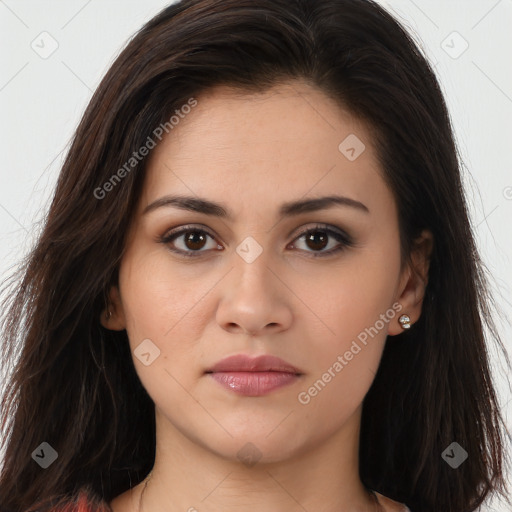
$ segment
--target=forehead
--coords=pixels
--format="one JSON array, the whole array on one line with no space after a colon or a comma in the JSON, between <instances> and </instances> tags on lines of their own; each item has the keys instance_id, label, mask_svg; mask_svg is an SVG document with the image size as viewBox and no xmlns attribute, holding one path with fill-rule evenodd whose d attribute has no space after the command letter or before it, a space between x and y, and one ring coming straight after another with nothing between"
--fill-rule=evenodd
<instances>
[{"instance_id":1,"label":"forehead","mask_svg":"<svg viewBox=\"0 0 512 512\"><path fill-rule=\"evenodd\" d=\"M338 143L351 133L370 143L365 125L321 91L301 81L278 84L265 92L251 93L224 86L218 86L206 92L197 99L197 105L187 114L180 116L177 124L159 146L155 152L177 152L181 147L189 149L192 142L196 149L216 150L217 154L239 152L240 147L249 152L253 148L262 146L274 149L280 148L284 158L290 149L289 158L310 154L321 145L329 149L331 153L338 155Z\"/></svg>"},{"instance_id":2,"label":"forehead","mask_svg":"<svg viewBox=\"0 0 512 512\"><path fill-rule=\"evenodd\" d=\"M205 197L221 202L235 200L234 211L241 211L245 208L263 208L262 201L266 204L329 193L340 193L361 201L368 189L386 193L369 130L364 124L323 93L303 82L298 81L277 85L262 93L249 93L224 86L219 86L196 98L198 104L186 114L181 115L179 121L150 154L142 201L145 204L166 193L180 193Z\"/></svg>"}]
</instances>

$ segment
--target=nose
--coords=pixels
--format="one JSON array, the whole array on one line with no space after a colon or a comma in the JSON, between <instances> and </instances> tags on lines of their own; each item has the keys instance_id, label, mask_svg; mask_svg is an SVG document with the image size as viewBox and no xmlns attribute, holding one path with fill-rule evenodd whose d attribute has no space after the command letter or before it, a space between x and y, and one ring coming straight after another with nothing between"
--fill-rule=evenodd
<instances>
[{"instance_id":1,"label":"nose","mask_svg":"<svg viewBox=\"0 0 512 512\"><path fill-rule=\"evenodd\" d=\"M234 253L234 267L222 283L221 296L217 310L216 319L219 325L228 332L248 334L252 336L266 335L288 329L292 321L293 315L291 303L293 294L278 274L276 266L271 263L264 250L255 260L249 263Z\"/></svg>"}]
</instances>

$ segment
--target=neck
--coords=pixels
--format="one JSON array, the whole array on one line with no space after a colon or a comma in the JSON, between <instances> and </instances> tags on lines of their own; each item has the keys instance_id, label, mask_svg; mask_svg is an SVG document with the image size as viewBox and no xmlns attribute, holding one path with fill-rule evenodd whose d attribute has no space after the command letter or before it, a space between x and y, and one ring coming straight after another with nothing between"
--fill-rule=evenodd
<instances>
[{"instance_id":1,"label":"neck","mask_svg":"<svg viewBox=\"0 0 512 512\"><path fill-rule=\"evenodd\" d=\"M328 438L317 444L313 440L308 447L302 447L291 456L263 462L258 460L258 448L247 444L230 458L186 437L177 429L156 409L157 441L155 463L150 475L139 485L138 500L141 505L141 512L172 512L176 511L199 512L229 511L254 512L256 507L267 512L318 510L348 512L377 510L375 496L366 490L359 478L358 453L359 443L360 409L346 422L342 430L335 432Z\"/></svg>"}]
</instances>

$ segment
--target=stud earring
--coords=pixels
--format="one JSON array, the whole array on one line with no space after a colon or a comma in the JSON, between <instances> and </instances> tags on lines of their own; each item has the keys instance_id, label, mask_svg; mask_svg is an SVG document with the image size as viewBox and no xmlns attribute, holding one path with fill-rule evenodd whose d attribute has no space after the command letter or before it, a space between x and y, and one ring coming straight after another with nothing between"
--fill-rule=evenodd
<instances>
[{"instance_id":1,"label":"stud earring","mask_svg":"<svg viewBox=\"0 0 512 512\"><path fill-rule=\"evenodd\" d=\"M408 329L411 327L410 318L408 315L404 314L400 316L398 320L400 324L403 329Z\"/></svg>"},{"instance_id":2,"label":"stud earring","mask_svg":"<svg viewBox=\"0 0 512 512\"><path fill-rule=\"evenodd\" d=\"M108 320L111 318L112 314L113 313L109 310L111 309L107 309L107 312L105 314L106 320Z\"/></svg>"}]
</instances>

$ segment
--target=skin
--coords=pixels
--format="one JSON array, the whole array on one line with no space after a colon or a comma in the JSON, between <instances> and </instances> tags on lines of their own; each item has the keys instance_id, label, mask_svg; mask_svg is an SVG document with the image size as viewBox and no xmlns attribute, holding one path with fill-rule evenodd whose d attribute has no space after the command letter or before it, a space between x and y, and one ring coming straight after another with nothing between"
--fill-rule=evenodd
<instances>
[{"instance_id":1,"label":"skin","mask_svg":"<svg viewBox=\"0 0 512 512\"><path fill-rule=\"evenodd\" d=\"M412 264L401 267L396 201L383 180L368 128L318 90L299 80L279 85L263 94L240 93L222 85L198 98L198 104L151 153L142 194L119 272L119 286L110 290L112 316L100 318L106 328L127 331L132 352L145 339L151 339L161 354L147 367L134 355L134 364L141 381L155 403L157 448L154 467L143 498L143 510L155 512L194 511L366 511L377 510L359 478L358 448L362 402L373 381L386 340L403 332L397 317L407 312L413 325L420 315L432 242L431 233L423 232L413 253ZM303 374L295 383L261 397L243 397L224 388L203 373L217 361L238 353L276 355L302 370ZM372 326L395 304L403 309L387 322L308 404L301 404L297 398L325 373L365 328ZM233 213L232 221L168 206L143 214L145 207L167 194L193 195L219 202ZM370 212L345 205L278 220L276 214L282 202L325 196L336 193L361 202ZM327 248L308 242L300 233L319 222L350 233L355 244L327 257L311 257L340 245L330 234ZM187 223L210 232L202 244L187 243L183 235L166 245L157 238ZM137 512L143 482L112 500L113 512ZM356 134L367 148L352 162L337 147L350 134ZM254 238L264 251L250 264L235 249L248 235ZM262 457L251 468L240 460L236 453L250 441ZM169 245L192 253L197 246L202 253L196 258L181 257L169 251ZM389 501L381 510L395 510Z\"/></svg>"}]
</instances>

